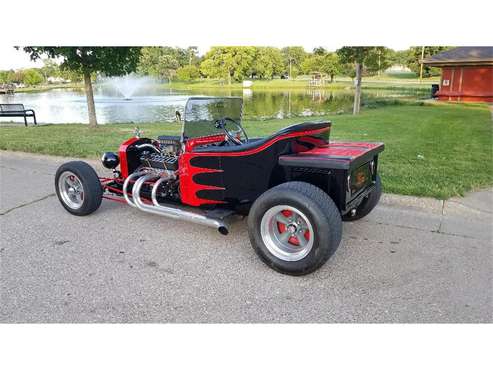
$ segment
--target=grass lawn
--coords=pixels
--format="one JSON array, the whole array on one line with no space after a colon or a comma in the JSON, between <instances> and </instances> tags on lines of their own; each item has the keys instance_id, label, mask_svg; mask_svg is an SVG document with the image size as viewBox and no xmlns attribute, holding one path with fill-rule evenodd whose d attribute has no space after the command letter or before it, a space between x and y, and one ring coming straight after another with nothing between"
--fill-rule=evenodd
<instances>
[{"instance_id":1,"label":"grass lawn","mask_svg":"<svg viewBox=\"0 0 493 370\"><path fill-rule=\"evenodd\" d=\"M385 192L422 196L428 196L444 199L493 184L493 126L489 109L484 105L440 104L391 106L364 110L359 116L345 115L311 118L305 120L331 119L333 123L331 138L337 140L372 141L383 141L387 147L380 157L380 168ZM67 156L96 158L104 151L116 151L121 142L132 135L134 124L110 124L90 130L86 125L68 124L64 125L46 125L38 127L0 127L0 149ZM250 136L264 136L292 123L301 122L302 118L292 119L243 122ZM154 137L160 134L171 134L180 132L180 125L167 123L149 123L140 126L146 136Z\"/></svg>"},{"instance_id":2,"label":"grass lawn","mask_svg":"<svg viewBox=\"0 0 493 370\"><path fill-rule=\"evenodd\" d=\"M380 89L421 89L429 91L432 83L439 83L439 77L424 78L421 83L414 73L401 73L385 74L363 77L362 84L364 88ZM234 82L230 85L223 80L213 79L204 79L192 81L173 81L171 84L167 83L163 85L169 88L187 90L219 89L232 90L241 90L243 87L241 82ZM291 80L283 79L261 80L254 80L252 89L268 90L303 89L307 89L310 76L302 76ZM17 88L15 92L40 92L60 88L84 89L83 82L78 83L58 84L51 84ZM337 76L333 83L328 83L315 89L324 89L333 90L342 89L353 86L353 81L350 77L342 76Z\"/></svg>"},{"instance_id":3,"label":"grass lawn","mask_svg":"<svg viewBox=\"0 0 493 370\"><path fill-rule=\"evenodd\" d=\"M381 88L385 89L389 88L398 89L406 88L419 89L430 91L432 83L438 83L440 77L425 78L422 82L413 74L399 73L401 74L383 74L379 76L375 76L363 77L362 83L363 87L376 89ZM234 90L243 88L241 82L234 82L230 85L221 80L207 79L187 82L176 81L165 85L171 88L189 90L214 89L229 89ZM290 80L284 79L262 80L253 80L253 84L251 88L254 90L259 89L263 90L274 89L304 89L308 88L310 76L306 76ZM320 87L315 87L315 89L331 89L329 90L341 89L353 86L353 80L349 77L337 76L333 82Z\"/></svg>"}]
</instances>

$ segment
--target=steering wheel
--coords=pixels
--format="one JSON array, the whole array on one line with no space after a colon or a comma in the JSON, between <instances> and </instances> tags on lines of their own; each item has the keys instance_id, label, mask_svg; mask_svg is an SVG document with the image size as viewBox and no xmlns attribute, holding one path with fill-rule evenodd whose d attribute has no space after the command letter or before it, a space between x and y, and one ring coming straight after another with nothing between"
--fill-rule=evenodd
<instances>
[{"instance_id":1,"label":"steering wheel","mask_svg":"<svg viewBox=\"0 0 493 370\"><path fill-rule=\"evenodd\" d=\"M223 129L228 139L236 145L242 145L243 143L236 135L242 133L245 139L245 143L248 142L248 137L245 131L241 125L239 124L233 119L229 117L224 117L221 119L216 121L215 126L216 128L220 128ZM228 122L229 122L235 125L238 129L235 131L229 131L226 127L226 126Z\"/></svg>"}]
</instances>

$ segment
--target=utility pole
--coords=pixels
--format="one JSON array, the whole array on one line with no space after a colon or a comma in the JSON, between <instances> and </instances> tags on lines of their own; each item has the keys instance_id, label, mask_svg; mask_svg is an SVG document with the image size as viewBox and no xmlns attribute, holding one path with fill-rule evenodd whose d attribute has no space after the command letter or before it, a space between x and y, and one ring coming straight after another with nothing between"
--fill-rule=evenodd
<instances>
[{"instance_id":1,"label":"utility pole","mask_svg":"<svg viewBox=\"0 0 493 370\"><path fill-rule=\"evenodd\" d=\"M425 50L425 46L422 46L421 54L420 67L420 73L419 80L420 84L422 82L423 72L423 62Z\"/></svg>"}]
</instances>

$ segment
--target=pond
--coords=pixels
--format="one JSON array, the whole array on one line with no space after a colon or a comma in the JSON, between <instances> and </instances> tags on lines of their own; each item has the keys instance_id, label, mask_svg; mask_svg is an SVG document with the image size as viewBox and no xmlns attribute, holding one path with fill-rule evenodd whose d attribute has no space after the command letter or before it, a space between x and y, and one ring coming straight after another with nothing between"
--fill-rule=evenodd
<instances>
[{"instance_id":1,"label":"pond","mask_svg":"<svg viewBox=\"0 0 493 370\"><path fill-rule=\"evenodd\" d=\"M260 119L317 116L327 114L336 114L352 111L353 91L349 89L328 90L324 89L257 90L245 89L230 90L226 89L182 90L171 89L162 85L142 88L135 92L130 99L125 99L119 92L104 85L96 85L94 92L98 123L126 123L169 122L174 121L176 110L183 111L186 99L191 96L242 96L244 100L244 110L243 117L249 119ZM88 123L85 93L82 89L53 89L47 91L31 93L17 93L13 95L0 95L0 103L23 103L26 109L34 109L39 123ZM363 104L370 104L389 99L420 99L429 97L428 91L416 89L395 89L363 90ZM0 118L0 121L23 122L23 118Z\"/></svg>"}]
</instances>

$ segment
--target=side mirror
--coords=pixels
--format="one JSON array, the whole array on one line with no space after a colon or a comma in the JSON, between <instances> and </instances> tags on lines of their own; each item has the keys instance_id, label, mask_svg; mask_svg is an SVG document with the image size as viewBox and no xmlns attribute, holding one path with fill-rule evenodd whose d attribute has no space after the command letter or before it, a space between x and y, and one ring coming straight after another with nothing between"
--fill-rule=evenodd
<instances>
[{"instance_id":1,"label":"side mirror","mask_svg":"<svg viewBox=\"0 0 493 370\"><path fill-rule=\"evenodd\" d=\"M181 113L177 110L176 112L175 110L175 114L176 120L177 122L181 123Z\"/></svg>"}]
</instances>

